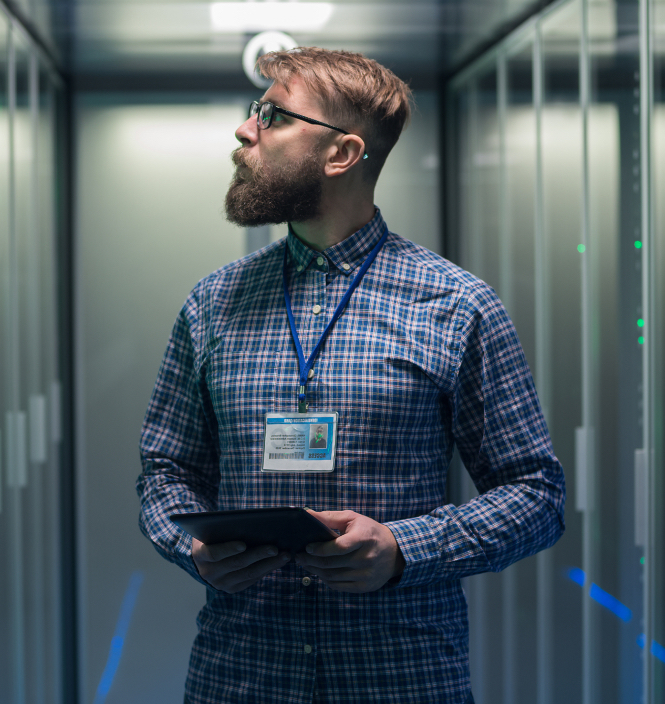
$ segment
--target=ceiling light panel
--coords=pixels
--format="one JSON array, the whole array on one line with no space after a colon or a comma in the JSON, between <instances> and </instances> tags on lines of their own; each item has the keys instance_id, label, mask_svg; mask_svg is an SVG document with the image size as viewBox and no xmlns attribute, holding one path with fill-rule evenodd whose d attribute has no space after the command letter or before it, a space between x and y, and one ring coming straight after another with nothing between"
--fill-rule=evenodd
<instances>
[{"instance_id":1,"label":"ceiling light panel","mask_svg":"<svg viewBox=\"0 0 665 704\"><path fill-rule=\"evenodd\" d=\"M212 31L219 33L249 33L276 30L294 32L320 31L327 25L334 11L333 3L306 2L217 2L210 5L210 15Z\"/></svg>"}]
</instances>

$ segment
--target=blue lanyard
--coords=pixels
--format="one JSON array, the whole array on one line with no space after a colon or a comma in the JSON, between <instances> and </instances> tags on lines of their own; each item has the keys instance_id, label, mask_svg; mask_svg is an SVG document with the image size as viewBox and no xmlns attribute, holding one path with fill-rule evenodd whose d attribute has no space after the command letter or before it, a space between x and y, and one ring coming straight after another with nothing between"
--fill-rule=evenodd
<instances>
[{"instance_id":1,"label":"blue lanyard","mask_svg":"<svg viewBox=\"0 0 665 704\"><path fill-rule=\"evenodd\" d=\"M305 413L307 407L305 401L305 389L308 379L308 375L325 340L335 323L342 313L366 272L373 262L388 236L388 230L386 226L384 233L363 264L344 295L327 326L310 356L306 361L298 335L292 310L292 306L287 284L287 262L288 244L285 248L283 268L283 282L285 302L290 328L299 359L300 379L298 399L298 413Z\"/></svg>"}]
</instances>

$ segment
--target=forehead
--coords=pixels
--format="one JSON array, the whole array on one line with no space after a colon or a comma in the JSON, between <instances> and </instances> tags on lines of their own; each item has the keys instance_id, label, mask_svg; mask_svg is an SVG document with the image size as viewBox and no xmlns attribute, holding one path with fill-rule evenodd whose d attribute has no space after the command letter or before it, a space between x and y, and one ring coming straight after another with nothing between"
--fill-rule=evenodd
<instances>
[{"instance_id":1,"label":"forehead","mask_svg":"<svg viewBox=\"0 0 665 704\"><path fill-rule=\"evenodd\" d=\"M296 112L300 112L308 115L320 112L319 102L316 96L312 94L300 77L294 76L290 81L288 85L288 90L282 83L274 82L264 95L260 102L270 101L280 107Z\"/></svg>"}]
</instances>

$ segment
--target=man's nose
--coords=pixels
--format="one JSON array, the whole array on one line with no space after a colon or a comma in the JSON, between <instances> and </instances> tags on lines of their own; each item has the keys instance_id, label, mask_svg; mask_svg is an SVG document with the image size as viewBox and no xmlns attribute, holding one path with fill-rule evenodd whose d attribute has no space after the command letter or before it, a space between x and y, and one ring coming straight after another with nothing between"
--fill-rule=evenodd
<instances>
[{"instance_id":1,"label":"man's nose","mask_svg":"<svg viewBox=\"0 0 665 704\"><path fill-rule=\"evenodd\" d=\"M258 141L258 127L256 123L256 117L254 116L248 118L235 132L236 139L241 142L244 146L248 146L254 144Z\"/></svg>"}]
</instances>

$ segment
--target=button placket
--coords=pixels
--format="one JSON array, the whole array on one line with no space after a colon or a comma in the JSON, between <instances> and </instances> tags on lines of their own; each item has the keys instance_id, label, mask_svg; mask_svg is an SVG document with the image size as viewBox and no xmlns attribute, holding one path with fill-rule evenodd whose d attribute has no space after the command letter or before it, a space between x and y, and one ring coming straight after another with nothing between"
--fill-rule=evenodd
<instances>
[{"instance_id":1,"label":"button placket","mask_svg":"<svg viewBox=\"0 0 665 704\"><path fill-rule=\"evenodd\" d=\"M315 316L311 313L313 305L319 300L319 294L317 290L317 280L318 272L313 266L308 266L305 270L303 275L298 278L302 287L297 310L294 306L294 316L303 348L306 353L311 350L313 345L312 340L317 334L317 321Z\"/></svg>"},{"instance_id":2,"label":"button placket","mask_svg":"<svg viewBox=\"0 0 665 704\"><path fill-rule=\"evenodd\" d=\"M309 312L311 335L307 354L309 354L314 347L318 342L326 327L328 322L325 312L326 306L327 290L326 281L327 273L313 267L312 273L314 277L313 296L312 305ZM308 398L314 397L316 389L315 372L312 368L308 374ZM314 362L314 367L319 363L320 356Z\"/></svg>"}]
</instances>

